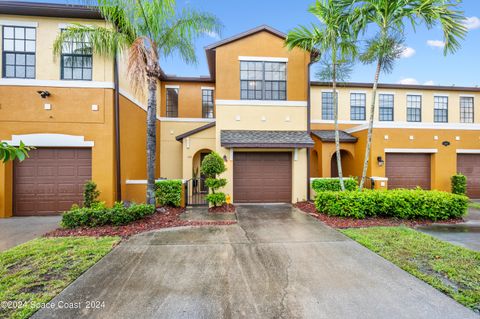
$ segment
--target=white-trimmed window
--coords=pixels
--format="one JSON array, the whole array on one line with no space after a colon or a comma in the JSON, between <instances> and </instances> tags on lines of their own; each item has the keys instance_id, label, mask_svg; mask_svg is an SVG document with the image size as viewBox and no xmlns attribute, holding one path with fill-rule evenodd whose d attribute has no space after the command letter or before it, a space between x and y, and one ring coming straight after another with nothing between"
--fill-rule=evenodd
<instances>
[{"instance_id":1,"label":"white-trimmed window","mask_svg":"<svg viewBox=\"0 0 480 319\"><path fill-rule=\"evenodd\" d=\"M474 98L472 97L467 97L464 96L460 97L460 122L463 123L474 123Z\"/></svg>"},{"instance_id":2,"label":"white-trimmed window","mask_svg":"<svg viewBox=\"0 0 480 319\"><path fill-rule=\"evenodd\" d=\"M202 89L202 117L205 118L214 118L214 90L212 89Z\"/></svg>"},{"instance_id":3,"label":"white-trimmed window","mask_svg":"<svg viewBox=\"0 0 480 319\"><path fill-rule=\"evenodd\" d=\"M171 117L175 118L178 117L178 101L179 89L177 88L166 88L166 117Z\"/></svg>"},{"instance_id":4,"label":"white-trimmed window","mask_svg":"<svg viewBox=\"0 0 480 319\"><path fill-rule=\"evenodd\" d=\"M333 92L322 92L322 120L333 120L334 118L334 109Z\"/></svg>"},{"instance_id":5,"label":"white-trimmed window","mask_svg":"<svg viewBox=\"0 0 480 319\"><path fill-rule=\"evenodd\" d=\"M87 38L82 41L69 41L63 44L61 56L61 80L92 80L92 68L93 58L91 45Z\"/></svg>"},{"instance_id":6,"label":"white-trimmed window","mask_svg":"<svg viewBox=\"0 0 480 319\"><path fill-rule=\"evenodd\" d=\"M2 47L3 47L2 58L3 62L2 73L4 78L14 78L35 79L35 68L36 60L35 56L36 48L36 27L12 26L3 26L2 32L3 36Z\"/></svg>"},{"instance_id":7,"label":"white-trimmed window","mask_svg":"<svg viewBox=\"0 0 480 319\"><path fill-rule=\"evenodd\" d=\"M410 122L421 122L421 116L422 100L422 96L420 95L407 95L407 121Z\"/></svg>"},{"instance_id":8,"label":"white-trimmed window","mask_svg":"<svg viewBox=\"0 0 480 319\"><path fill-rule=\"evenodd\" d=\"M243 100L286 100L286 62L249 61L240 61L240 98Z\"/></svg>"},{"instance_id":9,"label":"white-trimmed window","mask_svg":"<svg viewBox=\"0 0 480 319\"><path fill-rule=\"evenodd\" d=\"M351 120L365 120L366 118L366 94L364 93L351 93L350 96L350 114Z\"/></svg>"},{"instance_id":10,"label":"white-trimmed window","mask_svg":"<svg viewBox=\"0 0 480 319\"><path fill-rule=\"evenodd\" d=\"M392 94L379 94L379 120L382 121L393 121L394 119L394 95Z\"/></svg>"},{"instance_id":11,"label":"white-trimmed window","mask_svg":"<svg viewBox=\"0 0 480 319\"><path fill-rule=\"evenodd\" d=\"M434 122L443 123L447 123L448 121L448 96L434 96Z\"/></svg>"}]
</instances>

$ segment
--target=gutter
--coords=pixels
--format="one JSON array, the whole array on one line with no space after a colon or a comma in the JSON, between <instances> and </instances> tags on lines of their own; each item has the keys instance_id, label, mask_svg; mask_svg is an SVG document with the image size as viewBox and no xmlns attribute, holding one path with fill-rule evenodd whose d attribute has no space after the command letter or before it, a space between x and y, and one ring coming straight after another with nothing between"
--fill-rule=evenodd
<instances>
[{"instance_id":1,"label":"gutter","mask_svg":"<svg viewBox=\"0 0 480 319\"><path fill-rule=\"evenodd\" d=\"M308 64L308 68L307 75L308 79L307 84L307 132L310 136L311 130L311 78L310 80L311 74L311 66L318 61L319 53L317 50L312 50L310 53L310 61ZM311 154L311 150L307 149L307 199L309 202L311 198L310 183L310 178L311 172L310 168L311 164L310 162Z\"/></svg>"},{"instance_id":2,"label":"gutter","mask_svg":"<svg viewBox=\"0 0 480 319\"><path fill-rule=\"evenodd\" d=\"M115 137L115 148L116 168L115 166L116 172L116 201L121 201L122 197L121 190L121 175L120 142L120 126L119 93L119 83L118 60L116 55L113 62L114 64L114 115Z\"/></svg>"}]
</instances>

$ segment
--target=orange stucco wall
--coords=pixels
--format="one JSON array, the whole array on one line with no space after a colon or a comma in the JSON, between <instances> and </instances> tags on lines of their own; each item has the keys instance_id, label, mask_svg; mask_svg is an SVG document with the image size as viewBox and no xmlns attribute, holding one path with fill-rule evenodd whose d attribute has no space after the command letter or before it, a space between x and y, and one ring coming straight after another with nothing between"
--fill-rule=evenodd
<instances>
[{"instance_id":1,"label":"orange stucco wall","mask_svg":"<svg viewBox=\"0 0 480 319\"><path fill-rule=\"evenodd\" d=\"M100 199L112 205L115 197L115 180L113 102L113 89L101 89L42 87L42 89L50 92L51 96L46 99L41 99L37 92L37 87L0 86L0 140L10 140L12 135L42 133L65 134L69 135L84 136L85 141L94 141L94 146L92 150L92 178L98 185L101 194ZM0 164L0 217L12 216L12 164ZM44 110L44 103L51 103L51 110ZM98 105L99 111L92 111L92 104Z\"/></svg>"},{"instance_id":2,"label":"orange stucco wall","mask_svg":"<svg viewBox=\"0 0 480 319\"><path fill-rule=\"evenodd\" d=\"M240 40L227 44L216 49L216 77L217 99L228 100L240 100L240 65L239 56L270 57L275 57L288 58L287 69L287 100L294 101L305 101L307 97L307 66L309 62L309 53L298 49L288 51L284 46L284 40L265 31L263 31Z\"/></svg>"},{"instance_id":3,"label":"orange stucco wall","mask_svg":"<svg viewBox=\"0 0 480 319\"><path fill-rule=\"evenodd\" d=\"M180 118L202 118L202 87L215 87L215 83L203 82L161 82L161 103L160 116L165 118L166 114L166 90L165 85L172 85L179 86L178 116ZM214 101L215 99L215 90L214 92Z\"/></svg>"}]
</instances>

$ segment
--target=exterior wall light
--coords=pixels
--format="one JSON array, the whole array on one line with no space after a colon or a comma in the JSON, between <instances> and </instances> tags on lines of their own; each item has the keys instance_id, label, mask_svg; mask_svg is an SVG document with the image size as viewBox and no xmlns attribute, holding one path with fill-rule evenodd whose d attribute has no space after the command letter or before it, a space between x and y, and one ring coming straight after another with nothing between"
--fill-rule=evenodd
<instances>
[{"instance_id":1,"label":"exterior wall light","mask_svg":"<svg viewBox=\"0 0 480 319\"><path fill-rule=\"evenodd\" d=\"M377 162L380 167L384 166L385 162L381 156L378 156L377 158Z\"/></svg>"},{"instance_id":2,"label":"exterior wall light","mask_svg":"<svg viewBox=\"0 0 480 319\"><path fill-rule=\"evenodd\" d=\"M228 160L226 155L224 155L223 158L224 162L227 162Z\"/></svg>"},{"instance_id":3,"label":"exterior wall light","mask_svg":"<svg viewBox=\"0 0 480 319\"><path fill-rule=\"evenodd\" d=\"M51 95L50 92L46 91L37 91L37 93L42 97L40 98L44 98L44 99L50 96Z\"/></svg>"},{"instance_id":4,"label":"exterior wall light","mask_svg":"<svg viewBox=\"0 0 480 319\"><path fill-rule=\"evenodd\" d=\"M442 145L446 147L450 145L450 142L448 141L444 141L443 140Z\"/></svg>"}]
</instances>

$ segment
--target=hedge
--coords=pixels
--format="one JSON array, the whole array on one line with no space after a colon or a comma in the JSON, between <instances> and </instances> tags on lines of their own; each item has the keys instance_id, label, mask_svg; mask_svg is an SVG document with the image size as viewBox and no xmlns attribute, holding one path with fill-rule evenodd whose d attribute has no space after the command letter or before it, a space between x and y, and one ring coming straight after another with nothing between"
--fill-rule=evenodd
<instances>
[{"instance_id":1,"label":"hedge","mask_svg":"<svg viewBox=\"0 0 480 319\"><path fill-rule=\"evenodd\" d=\"M64 228L87 227L95 227L107 225L114 225L116 226L125 225L149 215L153 214L156 208L152 205L142 204L133 204L126 208L122 202L115 203L113 207L109 209L103 202L92 205L92 207L83 207L73 206L71 210L63 213L61 223Z\"/></svg>"},{"instance_id":2,"label":"hedge","mask_svg":"<svg viewBox=\"0 0 480 319\"><path fill-rule=\"evenodd\" d=\"M182 187L182 180L163 180L161 181L157 181L155 185L155 191L157 202L160 205L165 206L169 206L178 207L181 205Z\"/></svg>"},{"instance_id":3,"label":"hedge","mask_svg":"<svg viewBox=\"0 0 480 319\"><path fill-rule=\"evenodd\" d=\"M315 204L317 211L325 213L332 216L351 217L360 219L379 216L386 217L395 217L403 219L412 219L445 220L451 218L459 218L467 212L468 197L439 191L413 190L399 189L385 191L365 190L361 192L357 191L335 192L328 191L318 193L315 200Z\"/></svg>"},{"instance_id":4,"label":"hedge","mask_svg":"<svg viewBox=\"0 0 480 319\"><path fill-rule=\"evenodd\" d=\"M338 178L319 178L312 181L312 188L316 193L326 191L339 191L341 190L340 186L340 182ZM351 177L347 178L344 178L344 185L346 190L355 191L358 187L358 182L356 178Z\"/></svg>"},{"instance_id":5,"label":"hedge","mask_svg":"<svg viewBox=\"0 0 480 319\"><path fill-rule=\"evenodd\" d=\"M456 174L451 177L451 189L452 193L461 195L465 195L466 193L467 182L467 178L465 175L461 174Z\"/></svg>"}]
</instances>

